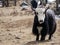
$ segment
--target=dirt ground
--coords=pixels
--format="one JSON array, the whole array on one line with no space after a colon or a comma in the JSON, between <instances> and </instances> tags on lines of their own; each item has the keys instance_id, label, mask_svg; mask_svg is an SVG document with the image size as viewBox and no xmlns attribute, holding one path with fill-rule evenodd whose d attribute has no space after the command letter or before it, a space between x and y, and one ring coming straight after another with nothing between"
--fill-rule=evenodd
<instances>
[{"instance_id":1,"label":"dirt ground","mask_svg":"<svg viewBox=\"0 0 60 45\"><path fill-rule=\"evenodd\" d=\"M32 28L34 17L33 12L31 10L25 11L21 11L21 8L20 7L16 8L18 7L11 7L7 8L1 8L0 11L0 45L60 45L60 20L56 20L57 24L57 28L55 33L54 36L53 36L51 41L40 42L36 42L35 39L36 38L32 33ZM48 35L46 38L47 40Z\"/></svg>"}]
</instances>

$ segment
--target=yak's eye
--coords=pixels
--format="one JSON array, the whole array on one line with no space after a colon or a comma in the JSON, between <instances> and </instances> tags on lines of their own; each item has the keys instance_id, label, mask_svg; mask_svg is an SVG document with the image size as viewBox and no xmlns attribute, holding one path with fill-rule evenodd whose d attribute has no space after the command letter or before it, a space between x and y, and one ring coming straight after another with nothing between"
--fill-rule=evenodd
<instances>
[{"instance_id":1,"label":"yak's eye","mask_svg":"<svg viewBox=\"0 0 60 45\"><path fill-rule=\"evenodd\" d=\"M38 15L38 12L35 13Z\"/></svg>"},{"instance_id":2,"label":"yak's eye","mask_svg":"<svg viewBox=\"0 0 60 45\"><path fill-rule=\"evenodd\" d=\"M35 15L38 15L38 12L35 12Z\"/></svg>"}]
</instances>

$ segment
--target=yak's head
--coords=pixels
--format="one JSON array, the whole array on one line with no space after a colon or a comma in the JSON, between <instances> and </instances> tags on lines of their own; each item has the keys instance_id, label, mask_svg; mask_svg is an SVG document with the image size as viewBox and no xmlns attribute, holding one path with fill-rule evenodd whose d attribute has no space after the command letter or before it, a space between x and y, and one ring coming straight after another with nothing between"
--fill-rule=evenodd
<instances>
[{"instance_id":1,"label":"yak's head","mask_svg":"<svg viewBox=\"0 0 60 45\"><path fill-rule=\"evenodd\" d=\"M41 24L44 23L45 17L45 13L44 15L45 8L36 8L34 12L35 12L35 16L36 14L38 18L38 22Z\"/></svg>"}]
</instances>

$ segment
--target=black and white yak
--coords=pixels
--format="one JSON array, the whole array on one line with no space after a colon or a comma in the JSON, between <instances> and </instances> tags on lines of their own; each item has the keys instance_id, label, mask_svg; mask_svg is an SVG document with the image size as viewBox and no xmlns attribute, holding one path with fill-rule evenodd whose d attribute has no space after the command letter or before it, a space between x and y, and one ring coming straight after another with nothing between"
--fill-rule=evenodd
<instances>
[{"instance_id":1,"label":"black and white yak","mask_svg":"<svg viewBox=\"0 0 60 45\"><path fill-rule=\"evenodd\" d=\"M53 10L49 9L46 11L46 14L42 13L45 11L45 8L36 8L34 12L35 12L34 22L33 25L32 32L35 36L36 34L36 41L40 41L39 40L39 35L41 35L41 39L40 40L43 41L44 41L47 34L49 35L49 38L48 38L50 41L52 36L56 30L56 23L55 18L55 14Z\"/></svg>"}]
</instances>

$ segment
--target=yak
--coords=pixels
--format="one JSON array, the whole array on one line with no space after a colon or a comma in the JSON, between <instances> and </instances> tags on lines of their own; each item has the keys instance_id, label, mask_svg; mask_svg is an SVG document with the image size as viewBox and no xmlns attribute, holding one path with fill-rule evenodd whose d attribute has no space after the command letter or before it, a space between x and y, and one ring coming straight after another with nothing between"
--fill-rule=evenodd
<instances>
[{"instance_id":1,"label":"yak","mask_svg":"<svg viewBox=\"0 0 60 45\"><path fill-rule=\"evenodd\" d=\"M33 25L32 32L36 37L36 41L39 41L39 36L41 36L40 41L44 41L46 37L46 35L49 35L49 38L47 39L51 40L51 38L55 32L56 30L56 25L55 14L53 10L52 9L48 9L46 12L46 14L44 14L45 8L44 7L42 8L36 8L34 12L34 16L35 14Z\"/></svg>"}]
</instances>

